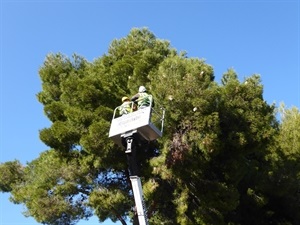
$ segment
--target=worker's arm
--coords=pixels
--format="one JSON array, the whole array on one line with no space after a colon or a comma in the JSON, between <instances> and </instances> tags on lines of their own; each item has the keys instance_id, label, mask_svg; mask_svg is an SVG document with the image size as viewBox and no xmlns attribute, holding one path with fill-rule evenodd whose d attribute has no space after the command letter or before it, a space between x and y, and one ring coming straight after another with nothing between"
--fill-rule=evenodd
<instances>
[{"instance_id":1,"label":"worker's arm","mask_svg":"<svg viewBox=\"0 0 300 225\"><path fill-rule=\"evenodd\" d=\"M138 94L134 95L131 99L131 101L135 102L139 97L141 95Z\"/></svg>"}]
</instances>

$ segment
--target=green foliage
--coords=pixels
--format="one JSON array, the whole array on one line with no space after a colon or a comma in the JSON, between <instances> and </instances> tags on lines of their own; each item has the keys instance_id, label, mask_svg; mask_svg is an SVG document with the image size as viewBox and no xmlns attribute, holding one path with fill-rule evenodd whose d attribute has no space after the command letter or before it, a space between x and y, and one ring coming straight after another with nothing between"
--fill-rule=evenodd
<instances>
[{"instance_id":1,"label":"green foliage","mask_svg":"<svg viewBox=\"0 0 300 225\"><path fill-rule=\"evenodd\" d=\"M103 222L108 218L115 222L119 219L118 217L119 213L117 212L123 212L127 210L134 204L127 196L127 193L121 190L116 189L112 190L108 190L104 188L100 188L97 190L95 190L90 194L89 199L89 205L95 210L95 214L98 216L100 221ZM124 221L126 218L127 214L121 217Z\"/></svg>"},{"instance_id":2,"label":"green foliage","mask_svg":"<svg viewBox=\"0 0 300 225\"><path fill-rule=\"evenodd\" d=\"M286 109L286 108L282 103L280 110L282 119L282 123L280 129L280 137L279 142L282 147L284 155L289 159L295 161L299 159L300 143L300 114L299 110L295 107L293 107L290 109Z\"/></svg>"},{"instance_id":3,"label":"green foliage","mask_svg":"<svg viewBox=\"0 0 300 225\"><path fill-rule=\"evenodd\" d=\"M282 104L279 109L281 117L280 131L276 141L277 153L272 152L269 157L271 159L276 159L272 161L273 165L272 170L269 170L267 175L266 183L263 187L269 199L269 205L273 214L270 220L276 221L279 224L299 224L300 218L300 205L299 200L300 196L299 192L300 172L299 158L300 148L300 111L295 107L288 109Z\"/></svg>"},{"instance_id":4,"label":"green foliage","mask_svg":"<svg viewBox=\"0 0 300 225\"><path fill-rule=\"evenodd\" d=\"M181 193L182 186L186 186L184 190L188 190L189 194L185 201L179 204L189 207L176 218L180 224L224 224L229 222L242 221L237 217L232 219L232 212L238 213L238 206L244 201L243 196L247 194L247 190L253 186L252 180L256 179L257 171L263 168L264 155L268 154L267 147L273 143L273 136L277 132L274 114L274 106L270 106L262 99L262 86L257 75L247 78L242 84L238 79L234 71L230 70L223 77L221 86L213 82L213 73L201 73L201 67L192 75L186 76L185 62L190 60L174 57L175 59L168 59L166 69L160 68L162 74L157 81L153 81L159 88L162 99L165 103L167 111L168 134L172 134L163 150L165 161L163 161L171 171L165 176L166 172L162 172L161 178L173 183L175 187L173 191ZM171 83L166 83L166 77L171 80L172 90L167 86ZM186 82L186 77L193 78L190 82ZM166 169L163 164L161 166L161 171ZM181 212L180 206L176 207ZM173 68L172 72L166 72Z\"/></svg>"},{"instance_id":5,"label":"green foliage","mask_svg":"<svg viewBox=\"0 0 300 225\"><path fill-rule=\"evenodd\" d=\"M6 162L2 164L0 164L0 175L1 173L0 180L0 191L3 192L11 192L16 184L21 183L23 180L23 167L20 163L20 162L16 160L14 161Z\"/></svg>"},{"instance_id":6,"label":"green foliage","mask_svg":"<svg viewBox=\"0 0 300 225\"><path fill-rule=\"evenodd\" d=\"M82 167L80 165L80 161L77 154L73 154L72 160L62 159L57 151L51 150L41 154L39 158L29 163L24 170L24 181L16 184L12 192L12 201L15 203L25 203L27 208L25 215L28 216L32 216L39 222L46 224L74 224L80 219L88 217L91 215L91 210L86 206L87 196L90 191L89 183L91 182L90 178L87 173L84 175Z\"/></svg>"},{"instance_id":7,"label":"green foliage","mask_svg":"<svg viewBox=\"0 0 300 225\"><path fill-rule=\"evenodd\" d=\"M133 28L126 37L112 41L107 54L89 63L82 57L74 54L71 59L59 53L48 55L39 71L42 83L42 91L37 94L38 101L43 104L45 115L52 122L51 126L40 130L40 139L52 149L44 152L36 159L23 166L17 161L0 164L0 187L2 192L11 192L11 199L14 203L26 205L26 215L31 216L43 224L75 224L78 220L90 217L94 212L101 222L109 218L115 221L120 220L124 225L126 216L134 222L133 201L125 152L108 138L109 127L115 107L121 104L121 97L135 94L140 85L144 85L154 97L156 104L163 106L166 110L165 128L163 137L153 142L147 143L138 147L138 160L143 178L143 187L150 224L181 224L185 225L200 224L206 225L213 224L247 225L258 224L300 224L299 183L300 168L298 164L300 145L300 118L298 109L288 110L282 107L283 120L279 124L274 115L275 106L267 104L263 97L263 87L259 76L255 74L246 78L241 82L234 70L230 69L224 74L219 85L215 80L213 68L200 58L187 58L184 52L179 53L171 47L169 41L159 40L146 28Z\"/></svg>"}]
</instances>

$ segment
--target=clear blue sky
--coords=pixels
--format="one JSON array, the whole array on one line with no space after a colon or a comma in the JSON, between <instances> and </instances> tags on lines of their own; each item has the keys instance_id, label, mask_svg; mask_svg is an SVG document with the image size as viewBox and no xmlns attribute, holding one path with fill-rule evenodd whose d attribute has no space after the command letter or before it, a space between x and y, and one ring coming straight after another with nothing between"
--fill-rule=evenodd
<instances>
[{"instance_id":1,"label":"clear blue sky","mask_svg":"<svg viewBox=\"0 0 300 225\"><path fill-rule=\"evenodd\" d=\"M107 52L109 45L113 39L125 37L133 27L146 27L155 34L157 38L169 40L172 46L179 51L186 51L189 57L204 58L208 64L213 65L217 83L228 68L233 68L239 76L240 80L255 73L260 74L264 88L264 98L269 104L284 102L288 107L295 106L300 109L300 21L300 5L299 0L197 0L190 1L178 0L158 0L154 1L132 0L123 1L119 0L98 1L94 0L0 0L0 97L0 114L0 163L16 159L24 163L31 161L39 156L41 152L49 149L39 140L38 131L50 124L44 115L42 105L36 100L36 95L41 89L41 85L38 72L47 54L60 52L68 56L76 53L91 61ZM0 194L0 225L38 225L33 218L26 218L21 214L25 207L8 202L9 194ZM91 224L98 224L97 218L93 217L89 222L81 222L77 225ZM102 224L108 225L113 223L106 222Z\"/></svg>"}]
</instances>

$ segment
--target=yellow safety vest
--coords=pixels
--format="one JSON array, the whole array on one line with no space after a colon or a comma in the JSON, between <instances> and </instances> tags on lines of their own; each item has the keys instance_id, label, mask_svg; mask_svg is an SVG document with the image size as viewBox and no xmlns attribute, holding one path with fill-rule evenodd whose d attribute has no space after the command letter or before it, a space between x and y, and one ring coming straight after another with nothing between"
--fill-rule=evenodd
<instances>
[{"instance_id":1,"label":"yellow safety vest","mask_svg":"<svg viewBox=\"0 0 300 225\"><path fill-rule=\"evenodd\" d=\"M132 112L131 103L132 102L125 102L120 106L119 107L119 111L120 115L122 115L127 114Z\"/></svg>"}]
</instances>

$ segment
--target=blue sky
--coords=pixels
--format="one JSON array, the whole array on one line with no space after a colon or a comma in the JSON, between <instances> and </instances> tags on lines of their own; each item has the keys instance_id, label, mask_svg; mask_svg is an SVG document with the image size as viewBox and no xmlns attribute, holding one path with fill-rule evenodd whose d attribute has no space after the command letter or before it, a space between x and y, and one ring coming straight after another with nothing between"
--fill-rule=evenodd
<instances>
[{"instance_id":1,"label":"blue sky","mask_svg":"<svg viewBox=\"0 0 300 225\"><path fill-rule=\"evenodd\" d=\"M16 159L24 163L31 161L39 156L41 152L49 149L39 140L38 131L50 124L44 115L42 105L36 100L36 95L41 89L41 83L37 72L42 65L47 54L60 52L70 57L75 53L80 55L91 61L107 52L109 45L113 39L125 37L133 27L146 27L160 39L164 39L170 41L172 47L180 51L186 51L188 57L196 57L205 59L207 63L213 66L217 83L228 68L233 68L239 76L240 80L253 74L260 74L264 88L264 98L269 104L284 102L287 107L295 106L300 109L300 4L298 0L210 0L177 1L167 0L142 0L112 1L80 0L1 0L0 5L0 129L0 163ZM33 218L25 218L22 214L24 207L20 205L14 205L8 200L9 194L0 194L0 225L38 225ZM80 222L79 225L90 224L98 224L97 218L93 217L89 222ZM108 225L113 223L109 222L102 223Z\"/></svg>"}]
</instances>

